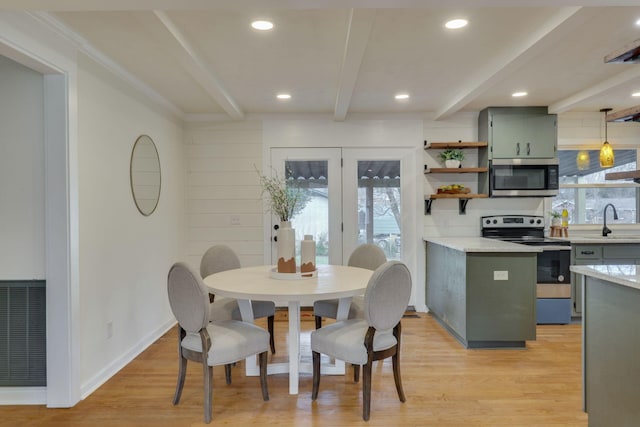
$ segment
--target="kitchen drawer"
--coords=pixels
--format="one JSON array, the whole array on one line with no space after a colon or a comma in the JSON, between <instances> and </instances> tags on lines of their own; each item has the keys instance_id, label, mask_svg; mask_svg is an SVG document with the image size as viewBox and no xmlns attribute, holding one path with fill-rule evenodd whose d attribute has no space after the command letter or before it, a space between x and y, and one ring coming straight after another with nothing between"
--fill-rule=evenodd
<instances>
[{"instance_id":1,"label":"kitchen drawer","mask_svg":"<svg viewBox=\"0 0 640 427\"><path fill-rule=\"evenodd\" d=\"M567 324L571 322L571 304L570 299L566 298L564 299L537 299L536 306L536 324Z\"/></svg>"},{"instance_id":2,"label":"kitchen drawer","mask_svg":"<svg viewBox=\"0 0 640 427\"><path fill-rule=\"evenodd\" d=\"M638 244L627 245L615 244L609 244L603 246L603 258L606 259L614 258L621 259L636 259L640 258L640 245Z\"/></svg>"},{"instance_id":3,"label":"kitchen drawer","mask_svg":"<svg viewBox=\"0 0 640 427\"><path fill-rule=\"evenodd\" d=\"M571 283L561 284L538 283L536 287L536 294L537 298L571 298Z\"/></svg>"},{"instance_id":4,"label":"kitchen drawer","mask_svg":"<svg viewBox=\"0 0 640 427\"><path fill-rule=\"evenodd\" d=\"M576 246L575 251L575 258L578 259L598 259L598 260L602 258L602 246L598 246L580 245L581 246Z\"/></svg>"}]
</instances>

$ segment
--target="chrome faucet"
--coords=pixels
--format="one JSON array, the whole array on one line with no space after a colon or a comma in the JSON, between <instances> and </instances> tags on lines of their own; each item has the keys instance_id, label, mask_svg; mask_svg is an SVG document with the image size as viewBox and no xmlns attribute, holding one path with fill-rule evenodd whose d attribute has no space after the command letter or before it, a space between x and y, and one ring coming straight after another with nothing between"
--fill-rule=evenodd
<instances>
[{"instance_id":1,"label":"chrome faucet","mask_svg":"<svg viewBox=\"0 0 640 427\"><path fill-rule=\"evenodd\" d=\"M607 226L606 217L606 212L608 207L611 207L613 210L614 220L618 220L618 215L616 210L613 204L609 203L604 207L603 213L604 223L604 225L602 231L602 236L607 237L608 234L612 232Z\"/></svg>"}]
</instances>

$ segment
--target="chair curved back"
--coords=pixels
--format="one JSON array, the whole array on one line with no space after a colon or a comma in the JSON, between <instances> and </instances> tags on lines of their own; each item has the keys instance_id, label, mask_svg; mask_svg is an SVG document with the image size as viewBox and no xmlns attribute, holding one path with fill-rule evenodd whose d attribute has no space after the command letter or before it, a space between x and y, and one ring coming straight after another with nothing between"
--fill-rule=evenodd
<instances>
[{"instance_id":1,"label":"chair curved back","mask_svg":"<svg viewBox=\"0 0 640 427\"><path fill-rule=\"evenodd\" d=\"M206 251L201 260L200 269L201 277L204 278L212 274L233 269L237 269L241 267L240 261L233 249L226 245L214 245Z\"/></svg>"},{"instance_id":2,"label":"chair curved back","mask_svg":"<svg viewBox=\"0 0 640 427\"><path fill-rule=\"evenodd\" d=\"M168 276L168 294L170 306L173 313L181 327L188 332L196 333L209 324L209 306L208 289L198 274L194 271L185 263L179 262L173 265L170 270Z\"/></svg>"},{"instance_id":3,"label":"chair curved back","mask_svg":"<svg viewBox=\"0 0 640 427\"><path fill-rule=\"evenodd\" d=\"M363 268L371 270L376 270L380 265L384 264L387 260L385 253L379 246L371 243L366 243L357 247L350 256L348 262L348 266Z\"/></svg>"},{"instance_id":4,"label":"chair curved back","mask_svg":"<svg viewBox=\"0 0 640 427\"><path fill-rule=\"evenodd\" d=\"M365 293L365 304L364 308L366 321L377 330L389 330L396 326L402 317L407 307L410 297L412 284L410 273L405 264L399 261L389 261L377 268L369 281Z\"/></svg>"}]
</instances>

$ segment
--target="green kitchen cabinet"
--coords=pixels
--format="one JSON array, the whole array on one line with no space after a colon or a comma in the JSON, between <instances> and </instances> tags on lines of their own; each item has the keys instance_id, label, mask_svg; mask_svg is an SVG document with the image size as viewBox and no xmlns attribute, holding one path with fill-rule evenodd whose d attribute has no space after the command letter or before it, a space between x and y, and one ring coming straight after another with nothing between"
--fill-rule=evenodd
<instances>
[{"instance_id":1,"label":"green kitchen cabinet","mask_svg":"<svg viewBox=\"0 0 640 427\"><path fill-rule=\"evenodd\" d=\"M478 118L478 139L489 142L489 159L513 159L555 158L557 154L557 115L547 113L547 107L490 107L481 111Z\"/></svg>"},{"instance_id":2,"label":"green kitchen cabinet","mask_svg":"<svg viewBox=\"0 0 640 427\"><path fill-rule=\"evenodd\" d=\"M426 303L431 314L466 348L526 348L526 340L536 340L536 264L537 254L533 252L465 252L427 241L426 274Z\"/></svg>"},{"instance_id":3,"label":"green kitchen cabinet","mask_svg":"<svg viewBox=\"0 0 640 427\"><path fill-rule=\"evenodd\" d=\"M571 265L605 265L628 264L640 264L640 244L630 243L626 243L582 244L577 244L572 241L571 258ZM580 316L582 313L582 303L583 297L581 284L576 273L571 273L572 293L572 300L573 316Z\"/></svg>"}]
</instances>

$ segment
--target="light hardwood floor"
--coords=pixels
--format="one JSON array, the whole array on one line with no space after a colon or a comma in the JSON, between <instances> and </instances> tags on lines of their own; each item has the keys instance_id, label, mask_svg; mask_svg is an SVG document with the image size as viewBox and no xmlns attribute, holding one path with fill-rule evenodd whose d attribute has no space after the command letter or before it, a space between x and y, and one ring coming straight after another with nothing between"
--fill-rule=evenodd
<instances>
[{"instance_id":1,"label":"light hardwood floor","mask_svg":"<svg viewBox=\"0 0 640 427\"><path fill-rule=\"evenodd\" d=\"M324 376L321 380L318 401L311 402L311 375L301 375L299 396L288 395L288 379L286 375L269 376L270 401L262 402L258 377L244 377L244 362L233 369L233 384L226 386L222 367L214 369L214 396L212 425L329 426L363 425L374 426L587 426L587 416L581 409L581 328L579 324L537 326L537 340L528 342L526 350L466 350L456 341L428 314L418 313L420 317L403 319L403 337L401 368L407 403L399 402L394 386L390 360L374 365L371 419L365 423L361 417L361 383L353 384L351 370L344 376ZM67 409L49 409L39 406L0 406L0 425L5 426L99 427L116 426L203 426L203 396L200 365L190 363L181 402L178 406L171 405L177 374L176 330L171 330L98 390L74 407ZM276 321L276 359L286 359L286 321ZM313 321L303 321L302 355L310 360L309 334Z\"/></svg>"}]
</instances>

